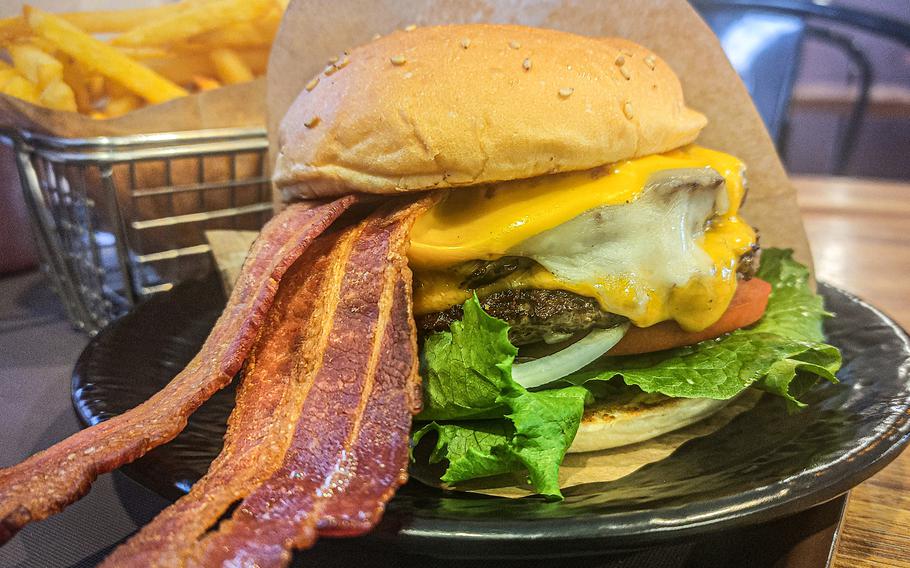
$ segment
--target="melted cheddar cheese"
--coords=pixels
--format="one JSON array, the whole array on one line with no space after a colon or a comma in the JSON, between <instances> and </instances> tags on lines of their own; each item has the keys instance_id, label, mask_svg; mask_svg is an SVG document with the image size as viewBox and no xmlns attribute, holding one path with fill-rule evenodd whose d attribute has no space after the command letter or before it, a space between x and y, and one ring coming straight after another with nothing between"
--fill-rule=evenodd
<instances>
[{"instance_id":1,"label":"melted cheddar cheese","mask_svg":"<svg viewBox=\"0 0 910 568\"><path fill-rule=\"evenodd\" d=\"M725 311L735 291L737 260L755 244L755 231L737 215L744 196L743 164L733 156L692 145L669 153L625 161L591 171L568 173L450 191L444 199L417 220L412 231L409 263L415 274L415 312L419 315L442 310L466 300L472 293L459 286L464 277L457 267L470 260L491 260L507 255L531 257L540 264L530 270L519 271L477 290L480 297L505 288L563 289L597 299L604 310L628 317L636 326L645 327L666 320L674 320L687 330L701 330L713 324ZM673 192L660 197L644 190L658 173L704 168L716 171L725 181L714 193Z\"/></svg>"}]
</instances>

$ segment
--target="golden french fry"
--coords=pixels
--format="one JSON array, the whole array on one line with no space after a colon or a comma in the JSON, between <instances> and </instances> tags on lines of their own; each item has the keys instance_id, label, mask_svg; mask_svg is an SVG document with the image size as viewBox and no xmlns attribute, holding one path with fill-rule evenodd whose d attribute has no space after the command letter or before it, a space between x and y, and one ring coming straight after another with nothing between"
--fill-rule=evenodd
<instances>
[{"instance_id":1,"label":"golden french fry","mask_svg":"<svg viewBox=\"0 0 910 568\"><path fill-rule=\"evenodd\" d=\"M92 111L92 100L87 85L87 79L81 67L75 61L69 60L64 62L63 75L63 80L72 88L74 95L77 108L79 112L86 113Z\"/></svg>"},{"instance_id":2,"label":"golden french fry","mask_svg":"<svg viewBox=\"0 0 910 568\"><path fill-rule=\"evenodd\" d=\"M62 14L61 17L87 33L121 33L152 20L167 17L173 14L179 13L187 8L187 3L183 2L154 7L138 8L123 10L98 11L90 12L77 12Z\"/></svg>"},{"instance_id":3,"label":"golden french fry","mask_svg":"<svg viewBox=\"0 0 910 568\"><path fill-rule=\"evenodd\" d=\"M74 93L71 87L62 81L62 78L49 83L41 92L38 100L41 105L54 109L74 112L78 111Z\"/></svg>"},{"instance_id":4,"label":"golden french fry","mask_svg":"<svg viewBox=\"0 0 910 568\"><path fill-rule=\"evenodd\" d=\"M37 87L17 72L16 74L8 77L0 87L0 92L26 101L34 104L38 104L38 99L39 93Z\"/></svg>"},{"instance_id":5,"label":"golden french fry","mask_svg":"<svg viewBox=\"0 0 910 568\"><path fill-rule=\"evenodd\" d=\"M115 48L81 31L72 24L55 16L25 5L24 11L27 22L34 33L52 43L61 51L67 54L87 68L95 71L118 82L149 102L158 103L187 95L186 91L147 67L121 53Z\"/></svg>"},{"instance_id":6,"label":"golden french fry","mask_svg":"<svg viewBox=\"0 0 910 568\"><path fill-rule=\"evenodd\" d=\"M105 95L111 98L118 98L127 96L132 94L131 90L120 84L115 81L105 81L104 90Z\"/></svg>"},{"instance_id":7,"label":"golden french fry","mask_svg":"<svg viewBox=\"0 0 910 568\"><path fill-rule=\"evenodd\" d=\"M97 11L61 13L55 14L87 33L122 33L150 21L179 13L191 6L192 2L181 2L152 7L121 10ZM26 37L30 35L30 28L23 17L18 16L9 18L0 19L0 42L4 43L12 40Z\"/></svg>"},{"instance_id":8,"label":"golden french fry","mask_svg":"<svg viewBox=\"0 0 910 568\"><path fill-rule=\"evenodd\" d=\"M63 65L59 60L33 45L27 44L14 44L7 48L16 69L31 82L35 84L41 89L53 82L61 81L63 73Z\"/></svg>"},{"instance_id":9,"label":"golden french fry","mask_svg":"<svg viewBox=\"0 0 910 568\"><path fill-rule=\"evenodd\" d=\"M95 100L105 96L105 77L98 75L89 75L86 79L86 87L91 99Z\"/></svg>"},{"instance_id":10,"label":"golden french fry","mask_svg":"<svg viewBox=\"0 0 910 568\"><path fill-rule=\"evenodd\" d=\"M125 114L142 106L142 100L132 94L128 94L120 97L112 98L105 108L106 117L116 117Z\"/></svg>"},{"instance_id":11,"label":"golden french fry","mask_svg":"<svg viewBox=\"0 0 910 568\"><path fill-rule=\"evenodd\" d=\"M30 36L30 29L22 17L12 17L8 18L0 19L0 44L7 44L20 39Z\"/></svg>"},{"instance_id":12,"label":"golden french fry","mask_svg":"<svg viewBox=\"0 0 910 568\"><path fill-rule=\"evenodd\" d=\"M196 35L236 23L256 20L273 6L272 0L215 0L189 6L177 13L149 21L113 38L112 45L131 46L163 45L185 40Z\"/></svg>"},{"instance_id":13,"label":"golden french fry","mask_svg":"<svg viewBox=\"0 0 910 568\"><path fill-rule=\"evenodd\" d=\"M220 82L212 78L204 76L197 75L193 77L193 82L199 91L205 91L215 89L221 86Z\"/></svg>"},{"instance_id":14,"label":"golden french fry","mask_svg":"<svg viewBox=\"0 0 910 568\"><path fill-rule=\"evenodd\" d=\"M134 59L141 60L157 58L162 58L170 56L170 51L164 48L160 47L132 46L118 46L117 50L129 57Z\"/></svg>"},{"instance_id":15,"label":"golden french fry","mask_svg":"<svg viewBox=\"0 0 910 568\"><path fill-rule=\"evenodd\" d=\"M0 60L0 90L6 82L15 77L21 77L18 71L4 62L5 61Z\"/></svg>"},{"instance_id":16,"label":"golden french fry","mask_svg":"<svg viewBox=\"0 0 910 568\"><path fill-rule=\"evenodd\" d=\"M178 84L192 84L195 76L215 76L214 64L208 54L192 53L188 54L178 53L171 57L160 59L153 59L144 61L145 64L163 76ZM255 76L264 74L268 61L269 52L267 48L249 50L234 50L249 68Z\"/></svg>"},{"instance_id":17,"label":"golden french fry","mask_svg":"<svg viewBox=\"0 0 910 568\"><path fill-rule=\"evenodd\" d=\"M237 53L230 49L226 48L222 48L211 51L211 58L214 65L218 77L224 84L236 84L251 81L254 77L250 68Z\"/></svg>"},{"instance_id":18,"label":"golden french fry","mask_svg":"<svg viewBox=\"0 0 910 568\"><path fill-rule=\"evenodd\" d=\"M180 48L188 51L194 49L199 50L223 47L244 48L270 46L278 29L284 11L277 5L271 8L257 22L239 22L220 29L216 29L194 37Z\"/></svg>"},{"instance_id":19,"label":"golden french fry","mask_svg":"<svg viewBox=\"0 0 910 568\"><path fill-rule=\"evenodd\" d=\"M174 46L176 50L186 52L202 52L221 47L240 48L260 47L270 45L274 36L274 31L270 34L264 31L256 24L245 22L231 25L231 26L197 35L185 42L178 43Z\"/></svg>"}]
</instances>

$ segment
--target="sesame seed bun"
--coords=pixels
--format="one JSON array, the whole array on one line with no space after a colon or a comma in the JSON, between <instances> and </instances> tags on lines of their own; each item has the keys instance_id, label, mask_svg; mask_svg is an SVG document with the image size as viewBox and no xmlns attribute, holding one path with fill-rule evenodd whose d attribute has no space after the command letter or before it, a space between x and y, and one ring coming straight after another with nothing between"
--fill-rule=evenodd
<instances>
[{"instance_id":1,"label":"sesame seed bun","mask_svg":"<svg viewBox=\"0 0 910 568\"><path fill-rule=\"evenodd\" d=\"M351 51L306 86L281 122L275 180L286 198L318 198L357 192L382 194L459 186L531 177L551 173L586 169L612 162L667 151L695 141L707 118L685 106L679 79L663 60L637 44L618 38L592 38L558 31L507 25L448 25L395 32Z\"/></svg>"},{"instance_id":2,"label":"sesame seed bun","mask_svg":"<svg viewBox=\"0 0 910 568\"><path fill-rule=\"evenodd\" d=\"M568 452L577 453L608 449L641 442L684 427L704 419L722 409L733 400L719 400L699 398L672 398L659 395L640 394L630 399L597 401L594 405L587 407L574 440Z\"/></svg>"}]
</instances>

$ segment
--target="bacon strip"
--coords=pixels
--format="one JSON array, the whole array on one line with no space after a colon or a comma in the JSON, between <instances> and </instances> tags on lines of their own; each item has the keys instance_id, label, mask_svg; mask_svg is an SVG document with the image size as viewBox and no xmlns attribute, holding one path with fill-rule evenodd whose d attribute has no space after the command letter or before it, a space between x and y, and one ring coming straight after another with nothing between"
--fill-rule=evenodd
<instances>
[{"instance_id":1,"label":"bacon strip","mask_svg":"<svg viewBox=\"0 0 910 568\"><path fill-rule=\"evenodd\" d=\"M185 427L188 416L215 392L229 383L244 361L272 304L282 276L317 236L355 201L347 197L317 208L300 205L290 206L268 223L252 247L227 306L198 354L168 385L147 401L128 412L82 431L14 466L0 470L0 545L8 540L24 525L56 513L85 494L96 477L144 455L148 451L172 439Z\"/></svg>"},{"instance_id":2,"label":"bacon strip","mask_svg":"<svg viewBox=\"0 0 910 568\"><path fill-rule=\"evenodd\" d=\"M418 412L421 399L416 357L416 335L411 314L411 279L404 252L411 223L422 203L391 213L381 211L340 235L323 237L299 262L297 269L285 280L270 318L250 358L230 421L224 450L190 493L164 512L106 560L105 566L190 565L221 565L234 561L244 565L281 566L289 562L291 549L312 546L318 534L357 534L367 531L380 519L385 503L406 479L411 414ZM231 504L243 499L231 518L212 528Z\"/></svg>"},{"instance_id":3,"label":"bacon strip","mask_svg":"<svg viewBox=\"0 0 910 568\"><path fill-rule=\"evenodd\" d=\"M336 236L322 235L304 254L283 279L276 299L242 373L233 411L230 416L223 449L204 476L194 484L188 494L163 511L105 560L109 566L179 566L186 551L238 500L249 494L279 467L288 448L307 388L305 373L312 371L313 365L308 359L308 352L297 347L320 339L314 336L324 334L322 327L307 324L323 292L329 260L327 254L337 242Z\"/></svg>"}]
</instances>

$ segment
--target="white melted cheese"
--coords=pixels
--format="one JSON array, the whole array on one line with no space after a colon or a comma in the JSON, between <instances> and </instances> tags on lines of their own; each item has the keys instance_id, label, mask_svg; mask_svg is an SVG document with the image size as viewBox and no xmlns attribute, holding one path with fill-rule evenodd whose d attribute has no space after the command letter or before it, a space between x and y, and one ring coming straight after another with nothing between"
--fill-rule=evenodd
<instances>
[{"instance_id":1,"label":"white melted cheese","mask_svg":"<svg viewBox=\"0 0 910 568\"><path fill-rule=\"evenodd\" d=\"M711 277L715 270L715 263L699 244L704 235L707 220L726 207L726 191L718 178L717 182L695 190L681 188L671 182L657 182L631 203L599 207L588 211L563 224L543 232L515 246L509 253L533 258L560 280L575 284L592 284L599 290L601 303L610 304L614 286L596 286L602 281L620 279L626 283L627 297L644 310L656 290L670 289L684 285L692 280ZM664 172L668 180L693 172Z\"/></svg>"}]
</instances>

